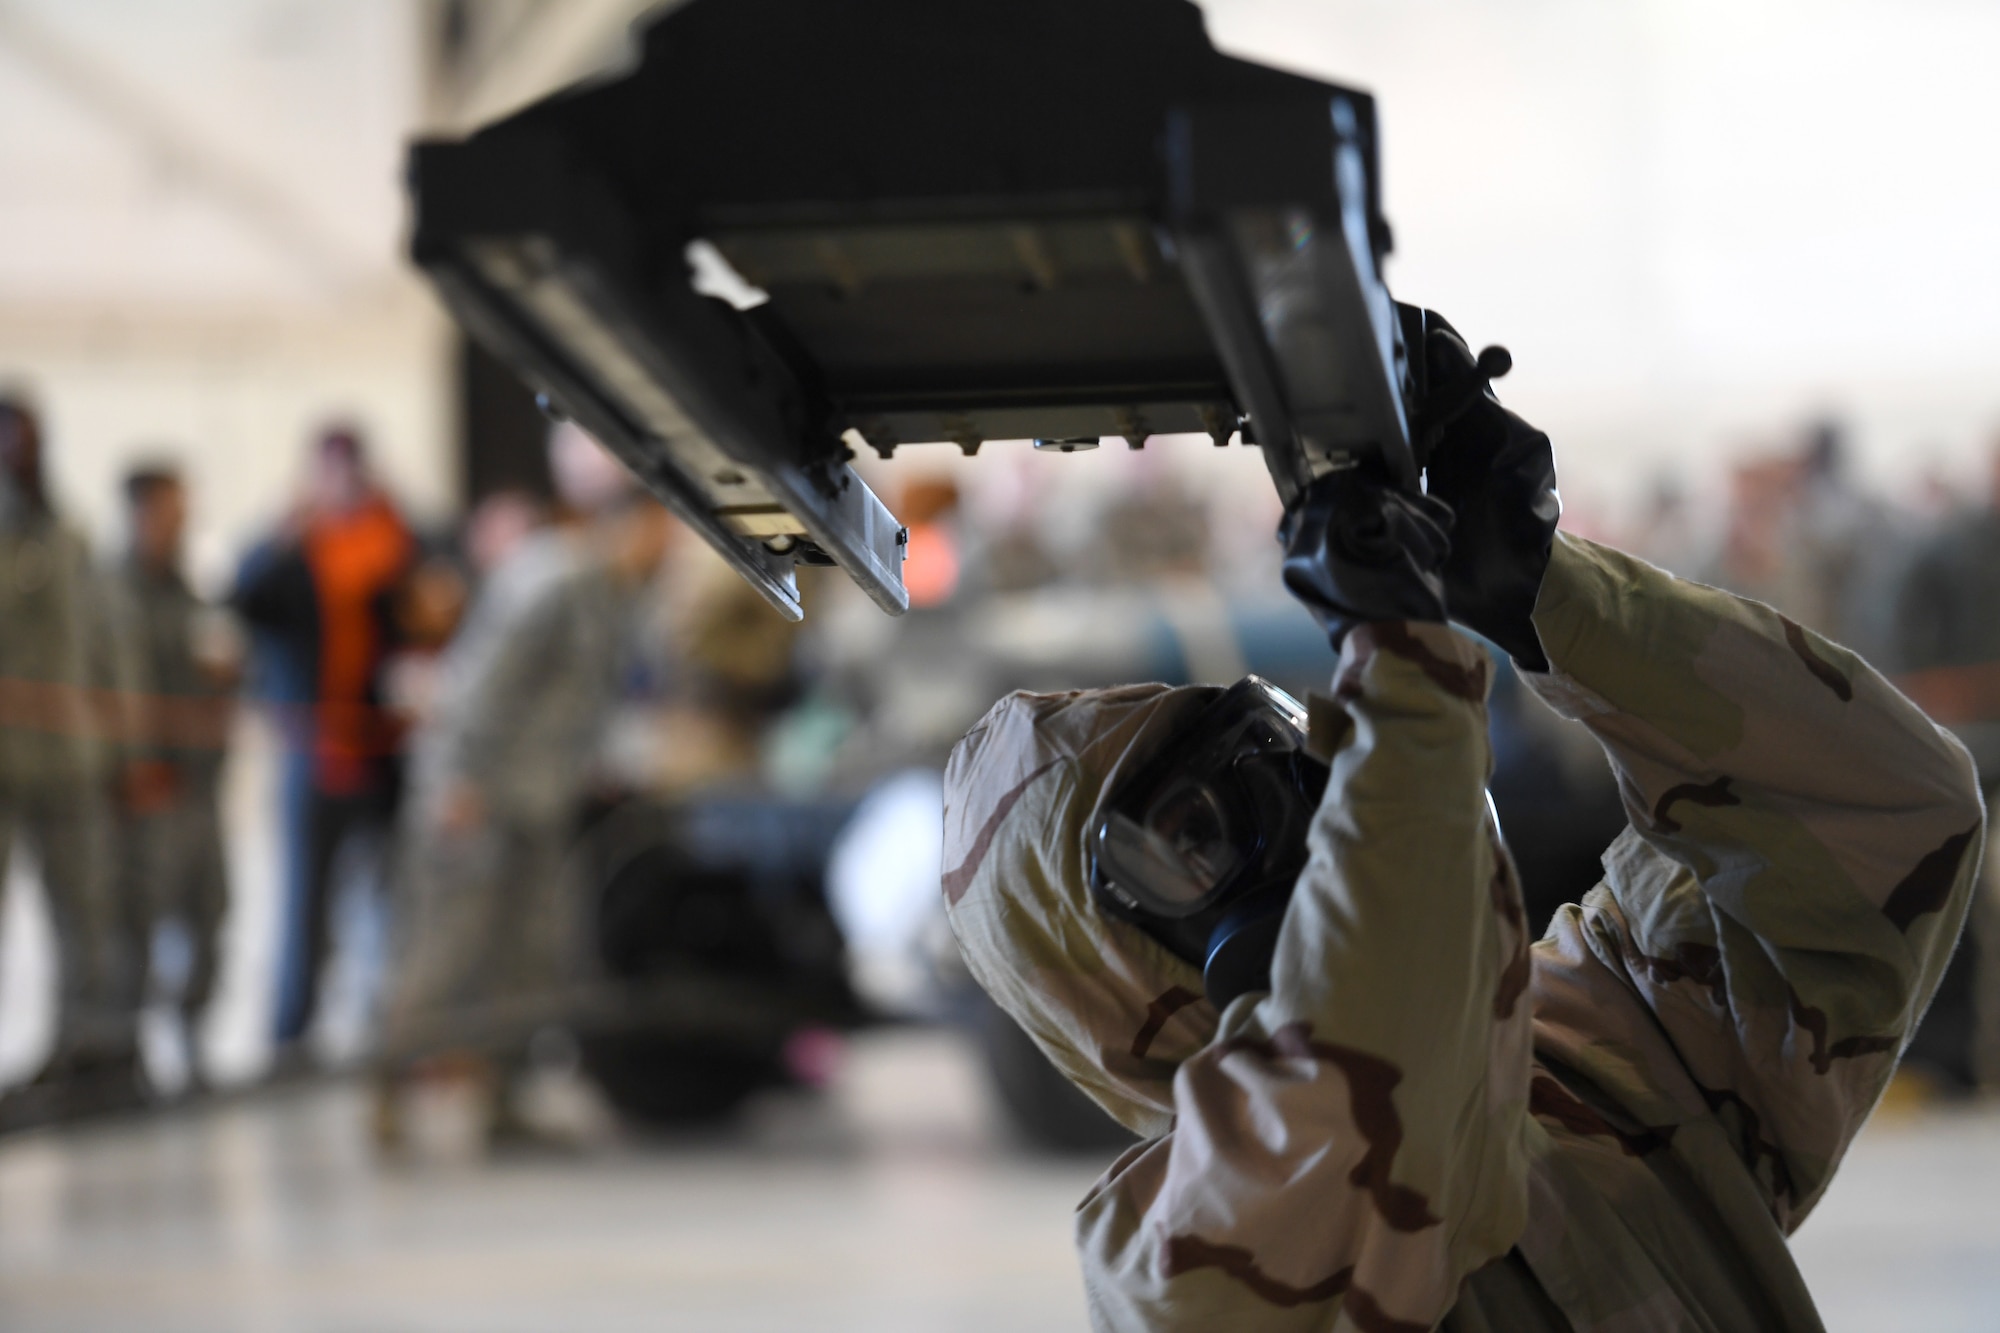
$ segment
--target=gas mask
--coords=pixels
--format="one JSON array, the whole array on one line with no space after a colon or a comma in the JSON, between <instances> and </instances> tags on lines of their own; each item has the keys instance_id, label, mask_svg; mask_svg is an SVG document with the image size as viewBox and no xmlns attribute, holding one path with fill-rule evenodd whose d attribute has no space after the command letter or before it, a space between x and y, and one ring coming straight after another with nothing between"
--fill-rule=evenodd
<instances>
[{"instance_id":1,"label":"gas mask","mask_svg":"<svg viewBox=\"0 0 2000 1333\"><path fill-rule=\"evenodd\" d=\"M1198 711L1159 752L1109 794L1091 838L1089 888L1101 912L1139 927L1176 955L1202 969L1207 996L1218 1010L1243 993L1268 989L1272 955L1290 896L1307 859L1306 831L1326 789L1328 766L1307 753L1307 712L1297 700L1259 677L1247 676Z\"/></svg>"}]
</instances>

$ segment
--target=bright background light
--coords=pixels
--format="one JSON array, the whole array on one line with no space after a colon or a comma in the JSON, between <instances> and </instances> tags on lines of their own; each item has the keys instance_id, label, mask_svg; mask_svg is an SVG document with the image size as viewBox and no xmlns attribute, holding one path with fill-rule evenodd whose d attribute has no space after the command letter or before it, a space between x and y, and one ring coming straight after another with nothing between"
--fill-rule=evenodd
<instances>
[{"instance_id":1,"label":"bright background light","mask_svg":"<svg viewBox=\"0 0 2000 1333\"><path fill-rule=\"evenodd\" d=\"M1506 342L1518 365L1502 396L1556 436L1566 477L1608 500L1625 501L1663 470L1703 484L1733 455L1819 411L1851 420L1860 461L1877 483L1901 491L1917 465L1937 464L1969 477L2000 414L2000 173L1991 168L2000 131L1999 7L1962 1L1636 0L1611 6L1582 0L1208 0L1211 35L1233 53L1369 88L1377 95L1384 136L1386 202L1399 244L1388 278L1399 297L1443 309L1472 340Z\"/></svg>"}]
</instances>

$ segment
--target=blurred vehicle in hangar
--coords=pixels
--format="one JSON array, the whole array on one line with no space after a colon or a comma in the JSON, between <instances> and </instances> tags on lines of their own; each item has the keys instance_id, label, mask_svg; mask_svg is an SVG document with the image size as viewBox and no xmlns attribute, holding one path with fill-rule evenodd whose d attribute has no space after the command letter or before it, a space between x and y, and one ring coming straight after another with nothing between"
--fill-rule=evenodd
<instances>
[{"instance_id":1,"label":"blurred vehicle in hangar","mask_svg":"<svg viewBox=\"0 0 2000 1333\"><path fill-rule=\"evenodd\" d=\"M921 642L928 651L893 651L883 660L933 685L926 732L849 736L846 750L875 775L858 797L756 793L628 800L599 810L578 843L589 869L588 935L599 980L576 1023L585 1068L617 1110L639 1124L669 1125L729 1115L755 1092L793 1078L786 1044L806 1032L886 1022L955 1023L976 1038L996 1103L1024 1143L1054 1151L1095 1149L1123 1141L1125 1133L1054 1070L1024 1034L986 1001L959 964L939 899L943 753L993 699L1013 689L1071 689L1143 679L1179 683L1254 672L1301 696L1326 686L1331 660L1315 625L1287 601L1217 603L1217 615L1193 622L1156 589L1055 587L985 599L958 614L953 634L928 635L922 613L896 623L899 640ZM1624 822L1614 783L1596 746L1535 704L1503 665L1494 695L1492 795L1516 855L1535 928L1597 881L1599 855ZM1118 634L1081 635L1082 622L1121 627Z\"/></svg>"}]
</instances>

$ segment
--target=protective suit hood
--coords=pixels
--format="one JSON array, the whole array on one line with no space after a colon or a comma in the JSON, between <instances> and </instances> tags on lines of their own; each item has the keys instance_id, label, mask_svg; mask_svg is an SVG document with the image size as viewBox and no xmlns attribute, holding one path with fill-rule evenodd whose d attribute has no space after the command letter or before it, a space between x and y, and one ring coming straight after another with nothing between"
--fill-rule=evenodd
<instances>
[{"instance_id":1,"label":"protective suit hood","mask_svg":"<svg viewBox=\"0 0 2000 1333\"><path fill-rule=\"evenodd\" d=\"M1200 972L1138 929L1098 913L1088 891L1088 838L1105 795L1125 772L1151 756L1193 712L1217 696L1215 688L1149 685L1056 694L1015 693L998 702L955 748L946 769L943 890L951 924L972 975L1066 1075L1125 1127L1146 1138L1164 1132L1173 1117L1172 1081L1181 1061L1208 1044L1218 1016L1203 996Z\"/></svg>"}]
</instances>

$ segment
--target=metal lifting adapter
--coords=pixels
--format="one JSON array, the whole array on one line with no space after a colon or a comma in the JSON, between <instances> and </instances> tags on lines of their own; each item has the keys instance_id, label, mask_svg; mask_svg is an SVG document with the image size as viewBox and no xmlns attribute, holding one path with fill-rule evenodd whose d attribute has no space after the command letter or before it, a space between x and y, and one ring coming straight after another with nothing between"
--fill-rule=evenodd
<instances>
[{"instance_id":1,"label":"metal lifting adapter","mask_svg":"<svg viewBox=\"0 0 2000 1333\"><path fill-rule=\"evenodd\" d=\"M564 91L457 142L421 142L412 151L413 253L462 323L555 407L590 430L790 619L802 616L794 563L838 563L889 613L903 611L904 531L848 463L857 445L887 456L904 444L1032 438L1064 451L1116 436L1137 448L1157 432L1257 443L1286 502L1319 473L1373 456L1410 487L1422 468L1423 312L1393 304L1381 275L1391 238L1381 210L1375 104L1367 94L1219 55L1188 0L691 0L651 23L632 73Z\"/></svg>"}]
</instances>

